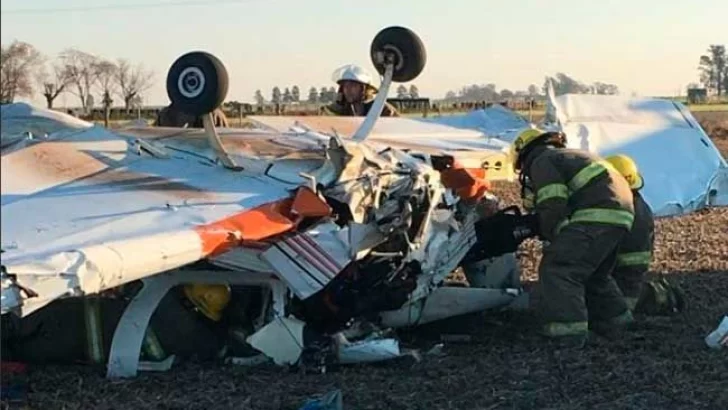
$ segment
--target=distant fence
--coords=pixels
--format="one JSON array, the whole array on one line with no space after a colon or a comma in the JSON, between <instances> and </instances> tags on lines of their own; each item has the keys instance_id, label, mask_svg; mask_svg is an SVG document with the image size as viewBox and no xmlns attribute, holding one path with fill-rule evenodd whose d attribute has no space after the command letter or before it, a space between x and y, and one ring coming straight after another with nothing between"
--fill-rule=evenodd
<instances>
[{"instance_id":1,"label":"distant fence","mask_svg":"<svg viewBox=\"0 0 728 410\"><path fill-rule=\"evenodd\" d=\"M391 98L386 101L394 106L403 114L422 114L424 117L449 113L464 112L491 107L498 104L514 111L526 112L530 110L537 112L545 110L546 106L546 100L534 100L519 98L495 102L489 101L432 101L427 98L405 99ZM237 104L225 103L222 108L228 118L242 118L252 115L266 115L311 116L318 115L326 104L319 103L299 102L275 104L268 103L261 106L253 104ZM155 106L127 109L120 107L111 107L109 119L113 121L119 120L140 119L151 120L155 119L164 106ZM88 121L104 121L104 108L95 106L88 114L84 114L81 108L67 109L57 109Z\"/></svg>"},{"instance_id":2,"label":"distant fence","mask_svg":"<svg viewBox=\"0 0 728 410\"><path fill-rule=\"evenodd\" d=\"M424 115L452 112L460 112L486 108L499 104L515 111L527 111L531 109L536 111L545 109L545 101L525 100L510 100L498 102L476 101L450 102L433 102L428 98L405 99L391 98L386 101L395 107L400 113L409 114L415 114L420 113ZM228 106L222 107L228 117L255 115L282 115L299 116L318 115L326 104L307 103L289 103L256 105L244 104L235 108Z\"/></svg>"}]
</instances>

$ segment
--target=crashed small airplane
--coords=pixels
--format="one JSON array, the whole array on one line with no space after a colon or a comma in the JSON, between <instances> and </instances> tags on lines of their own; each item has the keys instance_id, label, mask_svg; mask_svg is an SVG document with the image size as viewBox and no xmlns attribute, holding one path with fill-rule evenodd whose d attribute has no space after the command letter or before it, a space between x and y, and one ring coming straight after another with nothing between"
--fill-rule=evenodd
<instances>
[{"instance_id":1,"label":"crashed small airplane","mask_svg":"<svg viewBox=\"0 0 728 410\"><path fill-rule=\"evenodd\" d=\"M415 138L401 148L367 140L378 121L391 82L409 82L422 72L427 57L419 36L404 27L389 27L378 33L371 46L371 59L382 77L381 90L369 115L346 138L301 127L288 131L216 129L209 114L225 100L229 78L222 62L206 52L191 52L178 58L168 71L167 91L172 103L191 115L203 116L204 129L138 127L112 131L58 114L21 118L21 127L34 128L33 121L68 121L68 126L50 133L2 133L2 319L21 329L23 322L65 300L83 300L83 325L94 362L107 362L107 377L132 377L141 369L169 366L173 356L149 354L150 318L164 310L163 299L184 284L186 296L203 292L194 308L220 324L220 313L212 307L227 306L225 323L244 322L251 326L237 339L279 364L296 364L327 348L340 363L378 360L402 354L396 341L382 336L387 328L411 326L456 315L511 305L525 301L513 253L483 249L476 223L499 210L498 199L488 192L484 169L462 166L437 139ZM97 301L107 299L124 300L107 352L101 338ZM458 267L464 267L473 287L446 286L445 278ZM57 314L51 319L69 334L74 316ZM222 285L234 291L219 296L204 294L206 285ZM173 318L166 325L178 328L178 340L196 336L182 330L182 319ZM484 149L478 154L500 158L494 172L505 164L502 150ZM443 125L425 125L434 137ZM85 339L81 333L66 338ZM13 330L2 337L13 338Z\"/></svg>"}]
</instances>

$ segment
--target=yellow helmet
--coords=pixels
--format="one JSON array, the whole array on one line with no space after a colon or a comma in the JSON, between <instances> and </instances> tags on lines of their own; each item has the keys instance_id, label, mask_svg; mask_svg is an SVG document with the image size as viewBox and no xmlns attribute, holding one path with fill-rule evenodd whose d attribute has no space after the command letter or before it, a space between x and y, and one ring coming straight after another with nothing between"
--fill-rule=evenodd
<instances>
[{"instance_id":1,"label":"yellow helmet","mask_svg":"<svg viewBox=\"0 0 728 410\"><path fill-rule=\"evenodd\" d=\"M638 190L642 188L644 182L639 172L637 165L628 155L618 154L605 158L617 171L623 175L633 190Z\"/></svg>"},{"instance_id":2,"label":"yellow helmet","mask_svg":"<svg viewBox=\"0 0 728 410\"><path fill-rule=\"evenodd\" d=\"M528 128L520 133L511 145L510 155L510 159L513 165L513 169L516 170L520 168L519 164L519 160L520 152L539 137L543 135L545 132L539 129L535 128Z\"/></svg>"},{"instance_id":3,"label":"yellow helmet","mask_svg":"<svg viewBox=\"0 0 728 410\"><path fill-rule=\"evenodd\" d=\"M185 295L200 311L204 315L214 321L220 321L223 311L228 304L231 298L231 293L229 285L211 284L189 284L184 286L184 291Z\"/></svg>"}]
</instances>

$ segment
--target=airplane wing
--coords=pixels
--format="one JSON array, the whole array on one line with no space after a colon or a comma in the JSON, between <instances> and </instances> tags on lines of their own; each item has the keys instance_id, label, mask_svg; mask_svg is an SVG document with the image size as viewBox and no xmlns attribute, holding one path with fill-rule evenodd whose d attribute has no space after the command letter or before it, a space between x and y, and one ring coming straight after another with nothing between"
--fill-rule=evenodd
<instances>
[{"instance_id":1,"label":"airplane wing","mask_svg":"<svg viewBox=\"0 0 728 410\"><path fill-rule=\"evenodd\" d=\"M47 136L15 138L2 151L1 163L2 205L2 311L19 307L23 316L59 297L99 292L135 280L197 261L245 240L255 241L290 230L294 224L280 204L290 197L304 179L298 174L327 168L326 152L313 141L270 133L236 133L222 135L223 143L232 154L257 166L258 172L234 172L215 165L213 153L206 147L201 130L145 128L125 130L125 136L97 126L62 129Z\"/></svg>"},{"instance_id":2,"label":"airplane wing","mask_svg":"<svg viewBox=\"0 0 728 410\"><path fill-rule=\"evenodd\" d=\"M447 125L432 123L401 117L383 117L378 120L366 141L378 147L394 147L414 153L452 156L467 168L487 168L489 179L509 179L513 176L507 160L508 150L508 143L498 139L490 137L481 131L455 128ZM364 117L306 116L251 116L250 119L260 128L282 132L308 129L327 134L336 134L345 138L351 137L364 120Z\"/></svg>"},{"instance_id":3,"label":"airplane wing","mask_svg":"<svg viewBox=\"0 0 728 410\"><path fill-rule=\"evenodd\" d=\"M632 98L616 96L567 94L550 98L549 103L559 125L567 135L570 147L593 151L605 156L618 153L630 155L637 163L646 181L642 194L657 216L677 215L695 211L706 206L728 206L728 165L709 137L688 109L680 103L664 99Z\"/></svg>"}]
</instances>

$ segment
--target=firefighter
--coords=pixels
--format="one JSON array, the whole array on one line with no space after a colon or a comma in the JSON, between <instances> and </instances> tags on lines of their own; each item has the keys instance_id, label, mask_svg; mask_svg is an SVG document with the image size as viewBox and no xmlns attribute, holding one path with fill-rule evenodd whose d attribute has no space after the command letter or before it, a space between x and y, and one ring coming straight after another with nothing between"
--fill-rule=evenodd
<instances>
[{"instance_id":1,"label":"firefighter","mask_svg":"<svg viewBox=\"0 0 728 410\"><path fill-rule=\"evenodd\" d=\"M539 268L540 282L539 311L543 322L540 333L568 345L584 345L590 330L605 336L616 336L633 319L618 287L611 275L616 259L619 245L632 226L634 217L633 197L629 186L622 176L606 161L585 151L566 148L566 136L559 132L546 132L530 128L518 135L513 144L511 154L514 170L519 170L522 188L527 188L527 181L534 193L533 209L538 218L538 235L546 242Z\"/></svg>"},{"instance_id":2,"label":"firefighter","mask_svg":"<svg viewBox=\"0 0 728 410\"><path fill-rule=\"evenodd\" d=\"M70 364L80 362L102 364L107 362L113 336L117 325L127 305L126 297L89 297L60 299L22 319L15 319L9 315L3 315L2 342L3 357L30 363L55 363ZM226 332L223 313L230 300L230 288L226 285L209 285L191 284L170 291L160 302L158 307L152 316L143 342L141 355L148 360L162 360L168 355L173 354L183 357L196 357L202 360L210 360L216 357L225 344Z\"/></svg>"},{"instance_id":3,"label":"firefighter","mask_svg":"<svg viewBox=\"0 0 728 410\"><path fill-rule=\"evenodd\" d=\"M645 282L645 275L648 270L653 257L654 241L654 216L649 206L640 193L644 185L644 180L634 160L626 155L618 154L605 158L609 163L623 175L632 190L634 201L635 216L634 223L630 232L622 243L617 258L617 262L613 275L625 298L626 303L632 311L651 314L669 314L681 311L684 306L684 296L681 289L664 279L653 280Z\"/></svg>"},{"instance_id":4,"label":"firefighter","mask_svg":"<svg viewBox=\"0 0 728 410\"><path fill-rule=\"evenodd\" d=\"M364 69L353 64L349 64L341 67L334 71L333 76L334 80L339 86L336 99L333 103L327 106L322 109L324 115L351 116L366 116L371 108L378 90L374 84L372 76ZM381 115L382 117L399 116L397 110L390 104L385 102Z\"/></svg>"}]
</instances>

